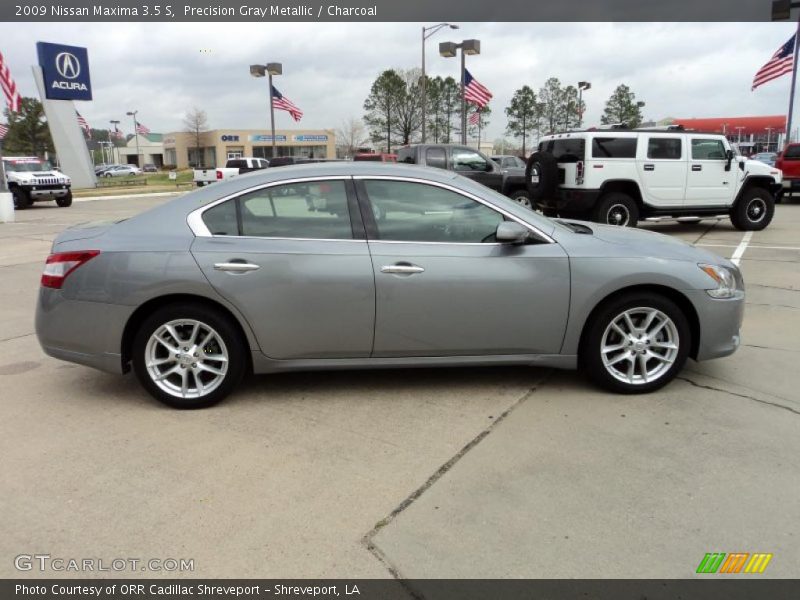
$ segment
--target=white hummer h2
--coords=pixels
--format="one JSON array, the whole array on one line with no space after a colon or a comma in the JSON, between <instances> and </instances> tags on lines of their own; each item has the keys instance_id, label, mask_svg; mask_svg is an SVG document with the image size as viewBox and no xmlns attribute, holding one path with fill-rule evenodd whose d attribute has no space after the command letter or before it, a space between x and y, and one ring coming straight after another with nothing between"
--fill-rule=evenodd
<instances>
[{"instance_id":1,"label":"white hummer h2","mask_svg":"<svg viewBox=\"0 0 800 600\"><path fill-rule=\"evenodd\" d=\"M729 217L736 228L743 230L760 230L768 225L774 214L775 192L781 189L782 171L760 162L748 160L737 154L724 135L702 133L670 127L666 129L632 129L621 128L560 133L543 137L536 152L528 160L526 174L529 190L537 208L546 215L579 218L615 225L634 227L640 219L720 218Z\"/></svg>"},{"instance_id":2,"label":"white hummer h2","mask_svg":"<svg viewBox=\"0 0 800 600\"><path fill-rule=\"evenodd\" d=\"M4 156L2 160L8 189L13 195L15 208L20 209L29 208L34 201L55 200L59 207L68 207L72 204L71 182L70 178L57 170L52 168L49 162L36 157L10 157Z\"/></svg>"}]
</instances>

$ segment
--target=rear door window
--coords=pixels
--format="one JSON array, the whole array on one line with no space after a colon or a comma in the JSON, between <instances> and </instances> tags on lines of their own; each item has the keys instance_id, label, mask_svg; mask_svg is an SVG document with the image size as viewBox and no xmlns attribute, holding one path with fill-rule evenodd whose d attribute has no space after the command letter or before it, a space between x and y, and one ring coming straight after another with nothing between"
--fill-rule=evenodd
<instances>
[{"instance_id":1,"label":"rear door window","mask_svg":"<svg viewBox=\"0 0 800 600\"><path fill-rule=\"evenodd\" d=\"M637 137L595 137L592 141L592 158L636 158Z\"/></svg>"},{"instance_id":2,"label":"rear door window","mask_svg":"<svg viewBox=\"0 0 800 600\"><path fill-rule=\"evenodd\" d=\"M681 138L662 138L650 138L648 142L647 159L668 159L679 160L681 157Z\"/></svg>"}]
</instances>

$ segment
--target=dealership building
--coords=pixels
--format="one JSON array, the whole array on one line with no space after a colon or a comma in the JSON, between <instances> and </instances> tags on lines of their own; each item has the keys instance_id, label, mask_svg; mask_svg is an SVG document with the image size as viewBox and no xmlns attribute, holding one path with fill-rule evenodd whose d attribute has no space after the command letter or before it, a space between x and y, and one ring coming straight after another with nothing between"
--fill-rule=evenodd
<instances>
[{"instance_id":1,"label":"dealership building","mask_svg":"<svg viewBox=\"0 0 800 600\"><path fill-rule=\"evenodd\" d=\"M163 135L163 159L165 165L173 165L180 169L197 166L212 167L223 166L228 159L244 157L272 158L272 133L267 130L240 130L218 129L200 133L198 145L196 134L184 132L174 132ZM275 148L277 156L290 156L314 158L335 158L335 133L331 130L275 130Z\"/></svg>"},{"instance_id":2,"label":"dealership building","mask_svg":"<svg viewBox=\"0 0 800 600\"><path fill-rule=\"evenodd\" d=\"M786 131L786 115L770 115L764 116L716 117L712 118L677 118L665 120L673 124L681 125L687 129L724 134L732 142L737 142L743 151L751 152L778 151L782 149Z\"/></svg>"}]
</instances>

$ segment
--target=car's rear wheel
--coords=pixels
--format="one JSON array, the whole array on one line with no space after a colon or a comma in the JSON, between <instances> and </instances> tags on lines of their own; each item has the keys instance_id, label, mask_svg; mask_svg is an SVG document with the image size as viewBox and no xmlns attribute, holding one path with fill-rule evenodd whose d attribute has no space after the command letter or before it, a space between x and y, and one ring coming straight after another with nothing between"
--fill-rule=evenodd
<instances>
[{"instance_id":1,"label":"car's rear wheel","mask_svg":"<svg viewBox=\"0 0 800 600\"><path fill-rule=\"evenodd\" d=\"M527 190L523 189L519 189L511 193L510 198L519 204L529 209L533 209L533 206L530 195Z\"/></svg>"},{"instance_id":2,"label":"car's rear wheel","mask_svg":"<svg viewBox=\"0 0 800 600\"><path fill-rule=\"evenodd\" d=\"M591 379L604 388L621 393L646 393L659 389L671 381L684 366L691 344L691 333L688 321L682 310L668 298L659 295L640 293L634 293L621 296L607 303L594 313L584 335L580 351L580 361Z\"/></svg>"},{"instance_id":3,"label":"car's rear wheel","mask_svg":"<svg viewBox=\"0 0 800 600\"><path fill-rule=\"evenodd\" d=\"M625 193L617 192L611 192L602 196L596 208L593 216L593 220L600 223L618 226L629 227L636 227L639 219L639 209L634 199Z\"/></svg>"},{"instance_id":4,"label":"car's rear wheel","mask_svg":"<svg viewBox=\"0 0 800 600\"><path fill-rule=\"evenodd\" d=\"M163 307L145 319L134 338L132 358L134 370L143 387L158 400L172 407L184 409L207 407L217 403L227 396L241 380L246 370L246 347L235 325L225 316L211 308L198 304L182 304Z\"/></svg>"},{"instance_id":5,"label":"car's rear wheel","mask_svg":"<svg viewBox=\"0 0 800 600\"><path fill-rule=\"evenodd\" d=\"M14 187L12 191L13 202L16 209L25 209L30 207L33 202L31 197L29 193L23 189L18 187Z\"/></svg>"},{"instance_id":6,"label":"car's rear wheel","mask_svg":"<svg viewBox=\"0 0 800 600\"><path fill-rule=\"evenodd\" d=\"M73 200L71 191L64 196L56 198L56 202L57 206L62 207L67 207L71 206Z\"/></svg>"},{"instance_id":7,"label":"car's rear wheel","mask_svg":"<svg viewBox=\"0 0 800 600\"><path fill-rule=\"evenodd\" d=\"M731 222L737 229L745 231L758 231L767 227L773 218L775 209L775 199L768 190L758 187L750 187L744 191L739 199L730 212Z\"/></svg>"}]
</instances>

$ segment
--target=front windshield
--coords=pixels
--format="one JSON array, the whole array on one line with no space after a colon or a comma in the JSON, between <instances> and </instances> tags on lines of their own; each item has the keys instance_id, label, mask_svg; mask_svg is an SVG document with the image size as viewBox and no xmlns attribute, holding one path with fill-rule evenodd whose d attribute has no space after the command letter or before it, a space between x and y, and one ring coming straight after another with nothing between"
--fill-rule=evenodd
<instances>
[{"instance_id":1,"label":"front windshield","mask_svg":"<svg viewBox=\"0 0 800 600\"><path fill-rule=\"evenodd\" d=\"M4 162L5 169L10 172L30 172L47 171L51 169L50 162L37 159L6 159Z\"/></svg>"}]
</instances>

